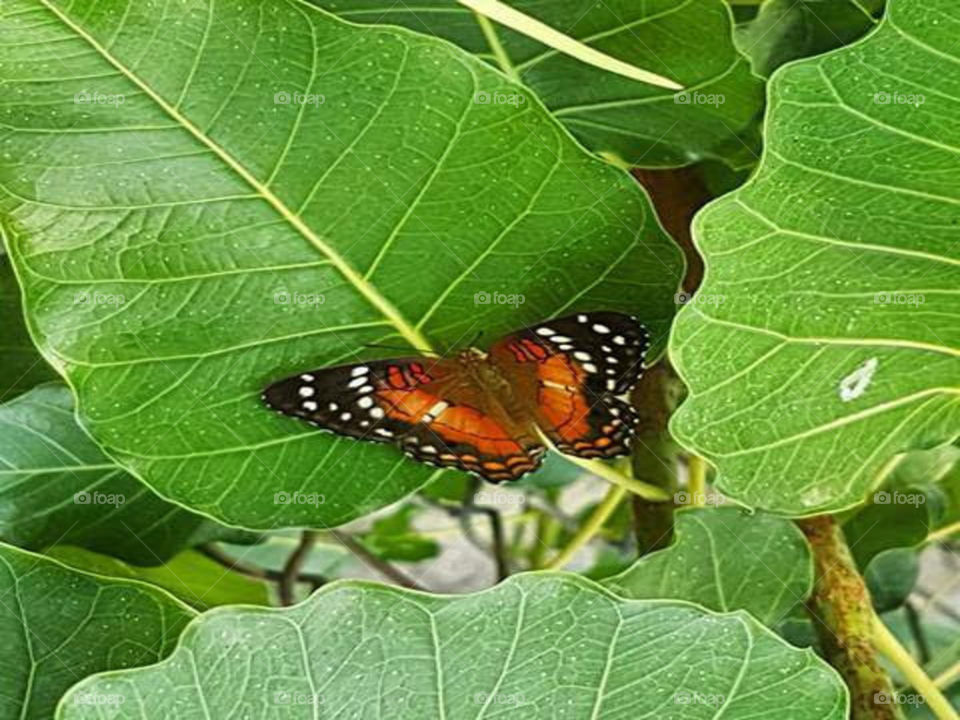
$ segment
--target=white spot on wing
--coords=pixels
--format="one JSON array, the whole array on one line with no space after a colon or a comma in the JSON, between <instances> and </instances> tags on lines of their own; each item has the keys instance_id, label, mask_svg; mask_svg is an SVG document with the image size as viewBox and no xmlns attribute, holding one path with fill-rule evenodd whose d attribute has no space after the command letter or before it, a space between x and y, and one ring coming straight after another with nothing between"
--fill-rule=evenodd
<instances>
[{"instance_id":1,"label":"white spot on wing","mask_svg":"<svg viewBox=\"0 0 960 720\"><path fill-rule=\"evenodd\" d=\"M357 366L351 370L351 377L357 377L365 375L369 372L369 368L366 366Z\"/></svg>"},{"instance_id":2,"label":"white spot on wing","mask_svg":"<svg viewBox=\"0 0 960 720\"><path fill-rule=\"evenodd\" d=\"M842 402L849 402L862 396L870 384L878 366L878 359L875 357L869 359L853 372L841 380L838 389L838 393Z\"/></svg>"},{"instance_id":3,"label":"white spot on wing","mask_svg":"<svg viewBox=\"0 0 960 720\"><path fill-rule=\"evenodd\" d=\"M299 396L305 398L313 396L315 392L314 388L307 386L301 386L298 391Z\"/></svg>"}]
</instances>

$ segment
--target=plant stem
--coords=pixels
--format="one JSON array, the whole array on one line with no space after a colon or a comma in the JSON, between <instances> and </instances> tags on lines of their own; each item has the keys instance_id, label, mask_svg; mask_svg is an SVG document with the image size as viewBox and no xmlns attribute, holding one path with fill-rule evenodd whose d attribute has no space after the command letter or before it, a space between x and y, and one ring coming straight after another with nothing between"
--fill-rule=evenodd
<instances>
[{"instance_id":1,"label":"plant stem","mask_svg":"<svg viewBox=\"0 0 960 720\"><path fill-rule=\"evenodd\" d=\"M482 31L488 45L493 53L496 60L502 71L512 80L518 83L522 82L521 78L505 50L497 35L496 30L489 18L475 11L474 15Z\"/></svg>"},{"instance_id":2,"label":"plant stem","mask_svg":"<svg viewBox=\"0 0 960 720\"><path fill-rule=\"evenodd\" d=\"M940 691L936 684L877 616L873 613L873 644L904 676L916 691L922 694L931 711L938 720L960 720L958 715Z\"/></svg>"},{"instance_id":3,"label":"plant stem","mask_svg":"<svg viewBox=\"0 0 960 720\"><path fill-rule=\"evenodd\" d=\"M688 461L689 482L688 483L689 494L691 498L691 504L698 507L705 505L706 499L706 464L704 459L696 455L690 455Z\"/></svg>"},{"instance_id":4,"label":"plant stem","mask_svg":"<svg viewBox=\"0 0 960 720\"><path fill-rule=\"evenodd\" d=\"M664 503L671 499L671 495L666 491L649 483L630 478L613 467L597 460L589 460L568 455L564 455L565 459L604 479L626 491L630 492L644 499Z\"/></svg>"},{"instance_id":5,"label":"plant stem","mask_svg":"<svg viewBox=\"0 0 960 720\"><path fill-rule=\"evenodd\" d=\"M960 534L960 521L958 521L930 532L926 539L926 542L934 542L947 539L956 534Z\"/></svg>"},{"instance_id":6,"label":"plant stem","mask_svg":"<svg viewBox=\"0 0 960 720\"><path fill-rule=\"evenodd\" d=\"M544 565L544 569L559 569L566 565L575 553L593 538L615 511L627 493L625 489L615 485L610 487L602 502L598 505L590 517L580 528L567 545L560 552Z\"/></svg>"},{"instance_id":7,"label":"plant stem","mask_svg":"<svg viewBox=\"0 0 960 720\"><path fill-rule=\"evenodd\" d=\"M402 587L426 592L426 590L420 585L394 566L378 557L350 535L334 530L329 533L349 550L366 563Z\"/></svg>"},{"instance_id":8,"label":"plant stem","mask_svg":"<svg viewBox=\"0 0 960 720\"><path fill-rule=\"evenodd\" d=\"M209 543L196 548L200 553L231 570L256 579L274 581L279 582L282 576L282 572L246 563L225 553L213 543ZM328 578L318 574L299 572L298 581L310 583L315 590L328 582Z\"/></svg>"},{"instance_id":9,"label":"plant stem","mask_svg":"<svg viewBox=\"0 0 960 720\"><path fill-rule=\"evenodd\" d=\"M945 689L955 681L955 680L960 679L960 661L958 661L934 678L934 683L938 688Z\"/></svg>"},{"instance_id":10,"label":"plant stem","mask_svg":"<svg viewBox=\"0 0 960 720\"><path fill-rule=\"evenodd\" d=\"M317 535L314 531L304 530L299 543L288 559L283 569L278 585L281 604L287 606L294 604L295 600L295 589L302 566L316 541Z\"/></svg>"},{"instance_id":11,"label":"plant stem","mask_svg":"<svg viewBox=\"0 0 960 720\"><path fill-rule=\"evenodd\" d=\"M672 502L652 502L640 497L633 498L633 524L638 552L641 556L666 547L672 542L674 523L674 495L676 491L679 447L668 431L668 422L676 406L682 387L667 362L663 361L646 371L632 393L631 400L640 417L636 428L631 461L634 476L658 488L670 498Z\"/></svg>"},{"instance_id":12,"label":"plant stem","mask_svg":"<svg viewBox=\"0 0 960 720\"><path fill-rule=\"evenodd\" d=\"M538 20L496 0L458 0L461 4L476 12L494 20L517 32L536 40L557 51L604 70L624 76L637 81L673 90L682 90L683 86L670 79L636 67L599 51L564 34Z\"/></svg>"},{"instance_id":13,"label":"plant stem","mask_svg":"<svg viewBox=\"0 0 960 720\"><path fill-rule=\"evenodd\" d=\"M858 572L840 528L832 516L824 515L796 521L808 540L812 549L815 569L815 586L807 606L826 659L840 672L850 690L852 720L895 720L900 717L897 706L889 701L895 696L892 683L880 664L874 644L875 620L871 599L863 579Z\"/></svg>"}]
</instances>

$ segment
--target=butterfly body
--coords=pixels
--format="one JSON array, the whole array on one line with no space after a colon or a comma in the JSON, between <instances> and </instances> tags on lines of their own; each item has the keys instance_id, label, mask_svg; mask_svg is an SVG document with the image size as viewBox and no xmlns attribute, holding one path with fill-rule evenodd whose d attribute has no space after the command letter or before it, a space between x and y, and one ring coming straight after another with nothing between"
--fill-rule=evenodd
<instances>
[{"instance_id":1,"label":"butterfly body","mask_svg":"<svg viewBox=\"0 0 960 720\"><path fill-rule=\"evenodd\" d=\"M514 480L538 467L545 453L544 435L563 452L585 457L611 457L626 453L636 414L623 398L639 376L648 338L645 329L633 318L617 313L581 313L520 330L497 341L487 352L473 347L452 357L408 357L311 370L270 385L262 396L267 405L281 413L353 438L397 444L409 457L437 466L462 469L492 481Z\"/></svg>"}]
</instances>

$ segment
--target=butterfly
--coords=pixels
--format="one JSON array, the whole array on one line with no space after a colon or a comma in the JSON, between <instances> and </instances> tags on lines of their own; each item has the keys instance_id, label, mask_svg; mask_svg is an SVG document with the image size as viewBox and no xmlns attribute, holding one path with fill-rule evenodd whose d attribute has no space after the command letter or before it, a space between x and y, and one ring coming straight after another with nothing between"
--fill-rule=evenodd
<instances>
[{"instance_id":1,"label":"butterfly","mask_svg":"<svg viewBox=\"0 0 960 720\"><path fill-rule=\"evenodd\" d=\"M415 356L350 364L308 371L270 384L261 396L267 407L342 435L364 440L396 444L410 457L435 466L464 470L492 482L515 480L539 467L547 450L541 432L560 452L584 458L607 458L626 454L638 416L624 397L641 377L643 359L649 345L649 333L635 317L613 312L577 313L528 327L499 338L486 352L472 347L452 357Z\"/></svg>"}]
</instances>

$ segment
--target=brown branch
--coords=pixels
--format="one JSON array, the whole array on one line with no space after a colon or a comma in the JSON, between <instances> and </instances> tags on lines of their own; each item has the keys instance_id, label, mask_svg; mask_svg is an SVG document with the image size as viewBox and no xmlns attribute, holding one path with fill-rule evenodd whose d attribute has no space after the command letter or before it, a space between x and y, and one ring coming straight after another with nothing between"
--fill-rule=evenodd
<instances>
[{"instance_id":1,"label":"brown branch","mask_svg":"<svg viewBox=\"0 0 960 720\"><path fill-rule=\"evenodd\" d=\"M224 552L212 542L198 547L197 549L200 553L231 570L252 578L277 582L281 579L283 572L248 564ZM321 574L299 572L298 581L310 583L315 590L328 582L327 578Z\"/></svg>"},{"instance_id":2,"label":"brown branch","mask_svg":"<svg viewBox=\"0 0 960 720\"><path fill-rule=\"evenodd\" d=\"M796 521L812 547L815 569L815 587L807 607L826 658L842 675L850 691L852 720L894 720L901 717L893 700L894 691L889 677L880 665L874 645L875 615L869 593L862 577L857 570L841 529L832 516L824 515Z\"/></svg>"},{"instance_id":3,"label":"brown branch","mask_svg":"<svg viewBox=\"0 0 960 720\"><path fill-rule=\"evenodd\" d=\"M317 535L314 531L304 530L301 534L300 541L295 549L289 556L281 574L278 584L281 605L288 606L294 604L296 600L295 595L295 590L301 569L317 539Z\"/></svg>"},{"instance_id":4,"label":"brown branch","mask_svg":"<svg viewBox=\"0 0 960 720\"><path fill-rule=\"evenodd\" d=\"M678 447L666 428L682 387L667 362L663 361L646 372L632 393L631 400L640 415L633 444L632 458L633 474L635 478L664 490L672 496L677 488ZM674 521L674 502L650 501L633 494L632 501L634 528L639 554L643 555L668 546L672 542Z\"/></svg>"},{"instance_id":5,"label":"brown branch","mask_svg":"<svg viewBox=\"0 0 960 720\"><path fill-rule=\"evenodd\" d=\"M348 549L366 563L400 586L415 590L426 591L422 586L394 566L378 557L363 545L350 535L334 530L329 533Z\"/></svg>"}]
</instances>

